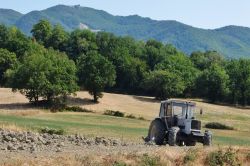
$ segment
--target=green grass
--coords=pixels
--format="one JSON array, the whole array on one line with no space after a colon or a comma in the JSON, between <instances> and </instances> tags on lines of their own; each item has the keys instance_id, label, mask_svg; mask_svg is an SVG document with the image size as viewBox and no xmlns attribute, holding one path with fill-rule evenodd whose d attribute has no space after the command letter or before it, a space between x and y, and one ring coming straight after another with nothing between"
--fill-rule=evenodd
<instances>
[{"instance_id":1,"label":"green grass","mask_svg":"<svg viewBox=\"0 0 250 166\"><path fill-rule=\"evenodd\" d=\"M72 134L79 133L85 135L93 136L100 135L98 136L118 137L128 139L137 139L141 137L141 136L145 136L147 132L148 122L133 119L121 118L100 115L92 114L69 114L55 113L53 114L49 113L47 114L31 116L22 116L4 115L0 115L0 124L14 124L18 126L33 130L37 130L37 131L41 128L47 127L51 128L60 129L64 129L67 134Z\"/></svg>"},{"instance_id":2,"label":"green grass","mask_svg":"<svg viewBox=\"0 0 250 166\"><path fill-rule=\"evenodd\" d=\"M103 115L95 113L66 113L62 112L56 113L50 113L45 111L42 113L34 115L20 116L21 115L1 114L0 112L0 125L15 125L27 129L31 130L38 131L42 128L48 127L54 129L63 129L68 134L73 134L78 133L87 136L97 136L114 137L127 140L140 141L142 136L146 136L150 122L151 121L144 121L136 119L130 119L122 117L116 117ZM213 145L229 145L250 146L250 137L249 133L247 129L243 130L236 130L232 131L226 130L212 130L213 136ZM244 125L248 124L247 121L242 120L238 125L239 128ZM206 121L210 121L208 118ZM203 125L205 123L202 121Z\"/></svg>"}]
</instances>

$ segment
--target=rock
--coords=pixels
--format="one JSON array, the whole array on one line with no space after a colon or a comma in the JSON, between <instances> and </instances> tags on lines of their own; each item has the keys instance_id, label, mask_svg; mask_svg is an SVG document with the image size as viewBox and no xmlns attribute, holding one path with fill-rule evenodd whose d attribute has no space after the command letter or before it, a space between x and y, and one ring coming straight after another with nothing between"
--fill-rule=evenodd
<instances>
[{"instance_id":1,"label":"rock","mask_svg":"<svg viewBox=\"0 0 250 166\"><path fill-rule=\"evenodd\" d=\"M18 150L17 149L13 144L9 144L7 147L7 150L12 150L10 151L14 150Z\"/></svg>"},{"instance_id":2,"label":"rock","mask_svg":"<svg viewBox=\"0 0 250 166\"><path fill-rule=\"evenodd\" d=\"M5 147L3 147L0 149L6 151L8 149Z\"/></svg>"},{"instance_id":3,"label":"rock","mask_svg":"<svg viewBox=\"0 0 250 166\"><path fill-rule=\"evenodd\" d=\"M25 150L25 146L20 146L16 149L21 150Z\"/></svg>"},{"instance_id":4,"label":"rock","mask_svg":"<svg viewBox=\"0 0 250 166\"><path fill-rule=\"evenodd\" d=\"M15 142L13 143L17 142L17 139L16 138L12 138L12 142Z\"/></svg>"},{"instance_id":5,"label":"rock","mask_svg":"<svg viewBox=\"0 0 250 166\"><path fill-rule=\"evenodd\" d=\"M64 146L64 142L59 142L61 143L57 144L57 147L63 147Z\"/></svg>"},{"instance_id":6,"label":"rock","mask_svg":"<svg viewBox=\"0 0 250 166\"><path fill-rule=\"evenodd\" d=\"M37 150L35 145L32 145L30 149L31 152L35 152Z\"/></svg>"},{"instance_id":7,"label":"rock","mask_svg":"<svg viewBox=\"0 0 250 166\"><path fill-rule=\"evenodd\" d=\"M50 145L52 143L49 139L48 141L46 141L45 145Z\"/></svg>"},{"instance_id":8,"label":"rock","mask_svg":"<svg viewBox=\"0 0 250 166\"><path fill-rule=\"evenodd\" d=\"M56 150L56 152L62 152L62 150L59 146Z\"/></svg>"}]
</instances>

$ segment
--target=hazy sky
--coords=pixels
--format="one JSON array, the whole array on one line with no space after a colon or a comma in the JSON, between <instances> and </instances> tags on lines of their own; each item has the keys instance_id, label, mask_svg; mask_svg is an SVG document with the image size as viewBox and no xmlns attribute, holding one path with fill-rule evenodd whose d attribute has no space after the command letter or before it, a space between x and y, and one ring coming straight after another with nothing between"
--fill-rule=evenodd
<instances>
[{"instance_id":1,"label":"hazy sky","mask_svg":"<svg viewBox=\"0 0 250 166\"><path fill-rule=\"evenodd\" d=\"M141 16L148 17L159 20L175 20L194 26L204 28L216 28L221 27L227 25L235 25L246 26L250 27L250 0L0 0L0 8L10 8L18 11L22 13L26 13L35 10L41 10L59 4L71 5L75 5L79 4L82 6L90 7L104 10L112 14L125 16L130 15L137 14Z\"/></svg>"}]
</instances>

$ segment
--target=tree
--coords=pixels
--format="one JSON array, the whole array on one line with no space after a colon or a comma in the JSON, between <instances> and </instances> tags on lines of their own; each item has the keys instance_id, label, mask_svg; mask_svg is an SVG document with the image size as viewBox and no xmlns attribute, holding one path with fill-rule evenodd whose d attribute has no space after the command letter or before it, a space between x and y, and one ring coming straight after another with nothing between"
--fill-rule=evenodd
<instances>
[{"instance_id":1,"label":"tree","mask_svg":"<svg viewBox=\"0 0 250 166\"><path fill-rule=\"evenodd\" d=\"M58 25L55 25L50 36L48 40L48 46L53 48L53 49L62 51L66 51L66 48L67 42L69 38L69 34L64 30L62 26Z\"/></svg>"},{"instance_id":2,"label":"tree","mask_svg":"<svg viewBox=\"0 0 250 166\"><path fill-rule=\"evenodd\" d=\"M215 51L207 51L203 53L204 52L197 51L199 52L193 52L190 56L191 61L192 61L197 68L201 70L204 70L208 68L212 65L215 64L222 65L224 61L223 57L217 52Z\"/></svg>"},{"instance_id":3,"label":"tree","mask_svg":"<svg viewBox=\"0 0 250 166\"><path fill-rule=\"evenodd\" d=\"M38 23L34 25L31 31L31 32L33 36L39 44L41 44L45 46L46 47L48 47L48 41L52 33L52 26L48 20L41 19Z\"/></svg>"},{"instance_id":4,"label":"tree","mask_svg":"<svg viewBox=\"0 0 250 166\"><path fill-rule=\"evenodd\" d=\"M63 96L63 97L67 95L75 92L78 88L76 81L76 68L74 62L68 59L66 55L52 49L45 49L38 45L34 45L27 53L24 57L22 62L18 64L16 68L8 71L7 75L9 79L9 83L14 91L19 91L23 94L32 102L38 103L40 97L44 98L49 102L53 102L56 97Z\"/></svg>"},{"instance_id":5,"label":"tree","mask_svg":"<svg viewBox=\"0 0 250 166\"><path fill-rule=\"evenodd\" d=\"M3 86L5 84L6 80L4 76L5 72L9 69L11 69L16 65L17 61L15 53L12 53L5 49L0 49L0 85Z\"/></svg>"},{"instance_id":6,"label":"tree","mask_svg":"<svg viewBox=\"0 0 250 166\"><path fill-rule=\"evenodd\" d=\"M102 92L106 86L113 86L115 83L116 73L114 67L111 62L110 62L104 57L99 54L95 51L91 51L84 55L80 56L77 61L78 72L79 82L85 89L89 91L89 92L94 98L94 102L98 102L98 98L102 98Z\"/></svg>"},{"instance_id":7,"label":"tree","mask_svg":"<svg viewBox=\"0 0 250 166\"><path fill-rule=\"evenodd\" d=\"M137 58L136 58L129 56L124 56L119 58L117 64L116 69L117 75L116 84L116 88L122 89L124 91L131 92L135 92L142 89L141 86L141 82L144 80L146 72L147 72L147 67L146 62L143 61Z\"/></svg>"},{"instance_id":8,"label":"tree","mask_svg":"<svg viewBox=\"0 0 250 166\"><path fill-rule=\"evenodd\" d=\"M161 53L161 48L162 50L163 45L162 43L155 40L151 40L147 41L145 48L147 57L146 61L152 71L153 70L154 70L155 65L156 65L161 62L164 58Z\"/></svg>"},{"instance_id":9,"label":"tree","mask_svg":"<svg viewBox=\"0 0 250 166\"><path fill-rule=\"evenodd\" d=\"M159 70L165 70L170 71L173 73L174 73L180 77L184 83L185 87L185 91L184 92L185 94L190 96L192 92L194 89L195 81L198 75L198 71L194 66L194 65L190 59L184 54L180 52L175 52L175 54L167 56L165 58L162 62L157 65L156 66L155 68Z\"/></svg>"},{"instance_id":10,"label":"tree","mask_svg":"<svg viewBox=\"0 0 250 166\"><path fill-rule=\"evenodd\" d=\"M185 87L183 82L179 76L171 72L163 70L156 70L150 72L144 81L144 87L146 90L151 92L156 98L157 99L163 100L168 98L175 97L183 93Z\"/></svg>"},{"instance_id":11,"label":"tree","mask_svg":"<svg viewBox=\"0 0 250 166\"><path fill-rule=\"evenodd\" d=\"M0 48L2 48L6 49L11 52L15 53L18 59L22 58L22 57L29 48L31 42L20 30L15 27L12 27L8 28L3 25L0 25Z\"/></svg>"},{"instance_id":12,"label":"tree","mask_svg":"<svg viewBox=\"0 0 250 166\"><path fill-rule=\"evenodd\" d=\"M223 101L224 97L226 97L229 91L228 86L229 81L229 77L224 68L223 68L216 64L213 64L207 69L203 71L199 78L198 78L196 83L197 87L198 94L200 94L200 96L208 98L211 102L219 101Z\"/></svg>"},{"instance_id":13,"label":"tree","mask_svg":"<svg viewBox=\"0 0 250 166\"><path fill-rule=\"evenodd\" d=\"M83 54L85 54L85 56L88 52L97 50L98 48L96 42L96 34L92 32L89 30L74 30L70 35L69 41L68 42L67 53L71 59L75 60L76 61L79 56Z\"/></svg>"}]
</instances>

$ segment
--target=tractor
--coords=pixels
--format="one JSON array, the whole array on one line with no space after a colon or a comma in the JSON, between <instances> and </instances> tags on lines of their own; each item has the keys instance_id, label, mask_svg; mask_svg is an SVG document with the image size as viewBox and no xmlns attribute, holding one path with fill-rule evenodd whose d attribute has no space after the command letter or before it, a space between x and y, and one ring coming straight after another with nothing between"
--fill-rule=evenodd
<instances>
[{"instance_id":1,"label":"tractor","mask_svg":"<svg viewBox=\"0 0 250 166\"><path fill-rule=\"evenodd\" d=\"M206 130L203 134L201 131L201 121L195 119L194 115L194 111L196 106L196 104L192 102L181 101L177 100L167 100L161 102L159 117L155 118L151 123L149 128L148 135L144 140L146 142L153 142L157 145L164 145L168 144L171 146L195 146L197 142L201 143L205 146L210 146L212 143L212 133ZM199 113L202 114L202 111Z\"/></svg>"}]
</instances>

